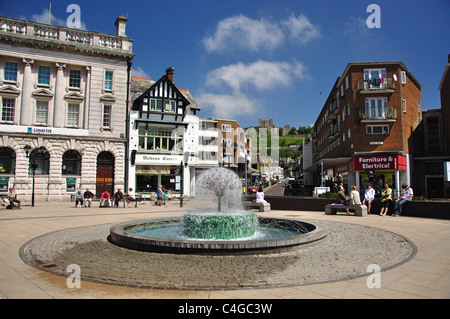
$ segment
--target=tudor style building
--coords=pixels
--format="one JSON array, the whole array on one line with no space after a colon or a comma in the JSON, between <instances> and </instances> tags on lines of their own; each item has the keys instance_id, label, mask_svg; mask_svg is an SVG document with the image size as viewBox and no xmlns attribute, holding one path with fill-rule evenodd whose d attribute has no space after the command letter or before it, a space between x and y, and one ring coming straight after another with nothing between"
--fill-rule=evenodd
<instances>
[{"instance_id":1,"label":"tudor style building","mask_svg":"<svg viewBox=\"0 0 450 319\"><path fill-rule=\"evenodd\" d=\"M0 16L0 179L1 183L0 192L4 192L9 187L14 187L20 199L25 203L29 202L34 188L37 201L68 200L77 188L90 189L99 196L105 189L111 192L125 186L125 158L127 142L126 129L128 90L128 81L133 57L132 48L133 41L125 35L126 18L121 16L115 21L116 31L114 35L68 28L8 18Z\"/></svg>"},{"instance_id":2,"label":"tudor style building","mask_svg":"<svg viewBox=\"0 0 450 319\"><path fill-rule=\"evenodd\" d=\"M134 187L138 193L152 193L156 191L159 185L163 185L166 189L178 194L183 186L183 193L189 196L193 195L191 186L194 182L195 170L194 166L198 163L198 133L199 120L195 113L200 109L188 91L179 89L174 85L174 68L167 68L166 73L156 82L144 79L136 79L131 89L137 91L142 90L142 84L148 83L149 87L134 100L130 116L130 148L129 177L128 182L130 187Z\"/></svg>"}]
</instances>

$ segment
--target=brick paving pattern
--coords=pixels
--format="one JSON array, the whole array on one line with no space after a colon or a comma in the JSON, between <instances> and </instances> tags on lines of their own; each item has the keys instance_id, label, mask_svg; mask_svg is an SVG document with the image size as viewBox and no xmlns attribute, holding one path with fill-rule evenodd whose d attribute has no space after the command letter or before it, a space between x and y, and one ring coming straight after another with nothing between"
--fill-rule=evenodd
<instances>
[{"instance_id":1,"label":"brick paving pattern","mask_svg":"<svg viewBox=\"0 0 450 319\"><path fill-rule=\"evenodd\" d=\"M376 228L346 223L322 221L308 221L313 223L327 227L329 232L326 238L318 242L296 247L287 251L261 254L231 255L214 256L204 255L165 254L133 251L116 246L107 241L111 224L73 228L47 234L31 240L21 248L22 260L41 269L67 277L67 267L72 264L80 265L82 280L135 287L195 290L281 287L309 285L318 283L340 281L369 275L366 268L372 264L379 265L383 271L398 266L413 257L416 252L414 244L398 234ZM50 264L49 268L42 267Z\"/></svg>"}]
</instances>

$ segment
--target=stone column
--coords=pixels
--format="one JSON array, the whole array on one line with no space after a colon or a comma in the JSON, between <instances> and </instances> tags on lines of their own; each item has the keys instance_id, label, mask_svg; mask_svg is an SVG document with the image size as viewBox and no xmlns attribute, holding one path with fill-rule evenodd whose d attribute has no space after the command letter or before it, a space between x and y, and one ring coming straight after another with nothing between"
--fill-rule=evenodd
<instances>
[{"instance_id":1,"label":"stone column","mask_svg":"<svg viewBox=\"0 0 450 319\"><path fill-rule=\"evenodd\" d=\"M64 91L64 69L66 65L62 63L56 63L57 71L56 77L55 94L54 98L53 127L63 128L64 124L64 105L63 101Z\"/></svg>"},{"instance_id":2,"label":"stone column","mask_svg":"<svg viewBox=\"0 0 450 319\"><path fill-rule=\"evenodd\" d=\"M31 96L32 85L31 72L31 65L35 62L31 59L23 59L24 67L24 71L22 83L21 104L21 109L20 124L26 126L30 125L30 120Z\"/></svg>"}]
</instances>

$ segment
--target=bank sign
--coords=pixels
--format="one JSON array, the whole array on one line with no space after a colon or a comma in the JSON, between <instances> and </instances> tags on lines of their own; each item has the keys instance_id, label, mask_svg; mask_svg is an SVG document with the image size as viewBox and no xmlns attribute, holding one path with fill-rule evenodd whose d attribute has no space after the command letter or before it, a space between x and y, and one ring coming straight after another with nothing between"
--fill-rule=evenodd
<instances>
[{"instance_id":1,"label":"bank sign","mask_svg":"<svg viewBox=\"0 0 450 319\"><path fill-rule=\"evenodd\" d=\"M355 171L384 170L406 170L407 168L406 157L401 155L375 155L373 156L361 156L353 157L352 162L352 170Z\"/></svg>"}]
</instances>

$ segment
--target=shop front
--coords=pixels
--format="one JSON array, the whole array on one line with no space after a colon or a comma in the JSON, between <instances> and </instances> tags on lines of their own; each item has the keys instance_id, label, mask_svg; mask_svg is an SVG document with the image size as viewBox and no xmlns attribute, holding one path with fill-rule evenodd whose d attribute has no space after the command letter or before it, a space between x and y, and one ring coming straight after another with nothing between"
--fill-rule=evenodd
<instances>
[{"instance_id":1,"label":"shop front","mask_svg":"<svg viewBox=\"0 0 450 319\"><path fill-rule=\"evenodd\" d=\"M400 189L400 185L403 183L408 183L409 178L407 173L408 167L407 157L399 154L395 154L391 155L380 155L358 156L353 157L350 164L351 169L354 173L355 185L357 185L361 193L366 189L369 182L379 195L387 182L394 191L394 195L398 196Z\"/></svg>"},{"instance_id":2,"label":"shop front","mask_svg":"<svg viewBox=\"0 0 450 319\"><path fill-rule=\"evenodd\" d=\"M136 192L144 194L156 192L159 185L163 185L165 189L170 191L173 193L179 193L181 186L181 167L183 159L183 155L157 154L137 154L136 157L134 177L136 177L134 181L130 180L130 186L135 185Z\"/></svg>"}]
</instances>

